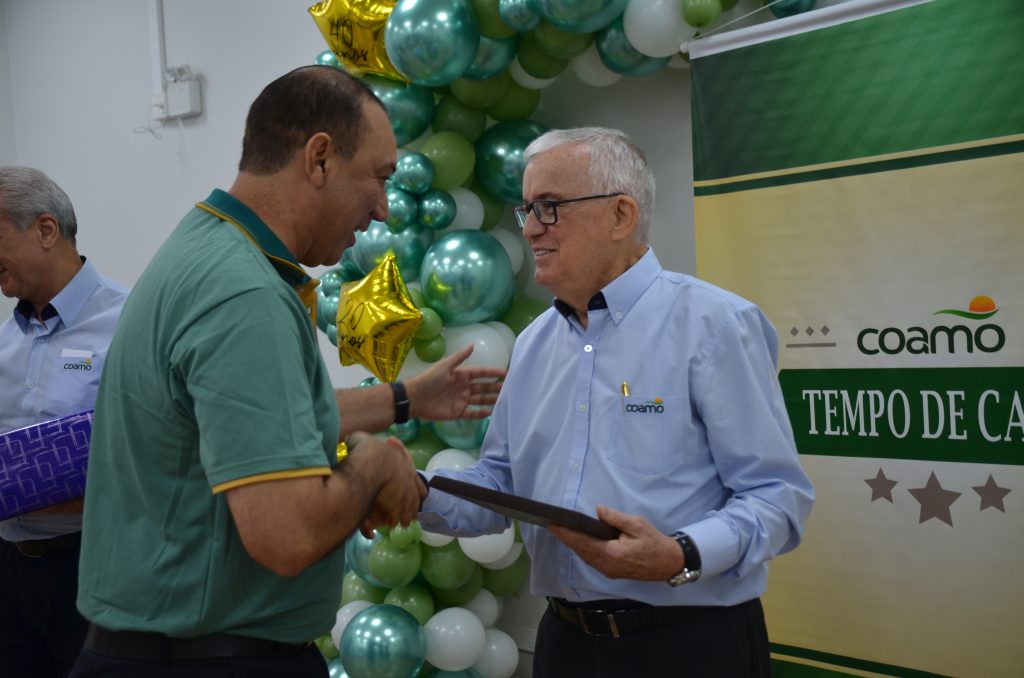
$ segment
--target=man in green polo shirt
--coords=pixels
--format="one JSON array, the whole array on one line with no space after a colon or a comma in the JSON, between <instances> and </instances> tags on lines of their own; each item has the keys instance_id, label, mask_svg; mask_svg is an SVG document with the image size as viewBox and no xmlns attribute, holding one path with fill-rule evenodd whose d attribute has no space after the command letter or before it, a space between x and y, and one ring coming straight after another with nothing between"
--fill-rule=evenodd
<instances>
[{"instance_id":1,"label":"man in green polo shirt","mask_svg":"<svg viewBox=\"0 0 1024 678\"><path fill-rule=\"evenodd\" d=\"M228 192L217 190L186 215L152 260L128 300L109 351L98 395L88 471L78 608L91 623L85 647L71 675L208 676L233 675L327 676L326 665L311 641L333 625L343 574L343 541L356 529L374 524L408 523L416 514L424 491L406 449L396 439L382 440L367 434L410 416L439 419L485 416L495 397L497 369L459 367L471 351L465 349L404 384L334 392L321 356L306 299L316 287L300 266L333 265L368 223L388 215L384 183L396 166L396 144L385 109L366 84L336 69L315 66L298 69L271 83L254 102L248 115L238 178ZM347 440L349 456L336 463L338 441Z\"/></svg>"}]
</instances>

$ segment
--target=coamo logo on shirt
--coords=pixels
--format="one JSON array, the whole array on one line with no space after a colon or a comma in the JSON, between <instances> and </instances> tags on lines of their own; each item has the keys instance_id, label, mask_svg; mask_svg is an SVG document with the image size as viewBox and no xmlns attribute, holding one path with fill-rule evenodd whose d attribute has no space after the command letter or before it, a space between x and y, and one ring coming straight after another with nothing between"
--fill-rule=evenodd
<instances>
[{"instance_id":1,"label":"coamo logo on shirt","mask_svg":"<svg viewBox=\"0 0 1024 678\"><path fill-rule=\"evenodd\" d=\"M923 354L947 353L952 354L962 351L972 353L976 350L987 353L993 353L1002 349L1005 344L1005 333L1001 327L992 322L971 327L963 324L949 325L939 325L929 329L917 326L904 329L894 327L864 329L857 335L857 347L863 354L874 355L881 353L892 355L903 353ZM999 312L995 302L990 296L978 295L971 300L968 310L946 309L937 311L932 315L950 315L972 320L987 320Z\"/></svg>"},{"instance_id":2,"label":"coamo logo on shirt","mask_svg":"<svg viewBox=\"0 0 1024 678\"><path fill-rule=\"evenodd\" d=\"M664 402L660 396L654 399L641 403L627 403L624 410L629 413L637 413L658 414L665 413Z\"/></svg>"},{"instance_id":3,"label":"coamo logo on shirt","mask_svg":"<svg viewBox=\"0 0 1024 678\"><path fill-rule=\"evenodd\" d=\"M91 359L81 359L77 361L66 361L63 366L64 371L65 370L91 371L93 367Z\"/></svg>"}]
</instances>

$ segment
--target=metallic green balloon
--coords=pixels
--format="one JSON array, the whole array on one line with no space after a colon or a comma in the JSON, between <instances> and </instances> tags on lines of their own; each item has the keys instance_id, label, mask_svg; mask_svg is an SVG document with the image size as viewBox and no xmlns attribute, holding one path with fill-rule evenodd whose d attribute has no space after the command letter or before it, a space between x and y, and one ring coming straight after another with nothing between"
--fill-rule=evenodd
<instances>
[{"instance_id":1,"label":"metallic green balloon","mask_svg":"<svg viewBox=\"0 0 1024 678\"><path fill-rule=\"evenodd\" d=\"M628 0L535 0L537 11L545 19L562 30L579 34L595 32L605 27L624 12Z\"/></svg>"},{"instance_id":2,"label":"metallic green balloon","mask_svg":"<svg viewBox=\"0 0 1024 678\"><path fill-rule=\"evenodd\" d=\"M384 222L393 233L399 233L416 224L417 212L417 198L393 184L387 188L388 215Z\"/></svg>"},{"instance_id":3,"label":"metallic green balloon","mask_svg":"<svg viewBox=\"0 0 1024 678\"><path fill-rule=\"evenodd\" d=\"M404 443L410 442L416 438L419 433L421 425L419 419L411 419L402 424L392 424L387 428L387 433L398 438Z\"/></svg>"},{"instance_id":4,"label":"metallic green balloon","mask_svg":"<svg viewBox=\"0 0 1024 678\"><path fill-rule=\"evenodd\" d=\"M499 0L498 9L502 20L507 25L520 33L525 33L534 29L539 23L541 19L534 0Z\"/></svg>"},{"instance_id":5,"label":"metallic green balloon","mask_svg":"<svg viewBox=\"0 0 1024 678\"><path fill-rule=\"evenodd\" d=\"M440 314L446 325L454 326L490 320L505 312L511 303L515 292L515 279L507 253L499 241L487 233L474 230L456 230L445 235L434 243L423 258L420 274L420 287L427 304Z\"/></svg>"},{"instance_id":6,"label":"metallic green balloon","mask_svg":"<svg viewBox=\"0 0 1024 678\"><path fill-rule=\"evenodd\" d=\"M433 240L433 232L417 223L398 233L393 233L384 222L371 221L367 231L356 233L356 243L350 250L355 263L366 275L382 260L388 251L394 251L397 264L404 280L411 281L418 277L424 255Z\"/></svg>"},{"instance_id":7,"label":"metallic green balloon","mask_svg":"<svg viewBox=\"0 0 1024 678\"><path fill-rule=\"evenodd\" d=\"M439 231L450 226L456 215L456 204L450 193L441 189L431 189L420 197L418 205L418 218L421 223L434 231Z\"/></svg>"},{"instance_id":8,"label":"metallic green balloon","mask_svg":"<svg viewBox=\"0 0 1024 678\"><path fill-rule=\"evenodd\" d=\"M414 83L428 87L434 87L450 83L460 77L474 60L480 40L480 28L476 15L467 0L446 0L442 3L422 0L399 0L387 21L385 32L385 45L388 56L397 70Z\"/></svg>"},{"instance_id":9,"label":"metallic green balloon","mask_svg":"<svg viewBox=\"0 0 1024 678\"><path fill-rule=\"evenodd\" d=\"M339 297L337 292L333 294L324 294L319 287L317 293L317 325L321 330L326 332L330 326L336 326L336 320L339 301Z\"/></svg>"},{"instance_id":10,"label":"metallic green balloon","mask_svg":"<svg viewBox=\"0 0 1024 678\"><path fill-rule=\"evenodd\" d=\"M467 450L472 450L480 447L482 443L490 422L490 416L480 419L462 419L432 422L431 425L439 438L452 448Z\"/></svg>"},{"instance_id":11,"label":"metallic green balloon","mask_svg":"<svg viewBox=\"0 0 1024 678\"><path fill-rule=\"evenodd\" d=\"M808 11L813 8L815 4L815 0L782 0L782 1L772 5L769 8L776 17L783 18ZM723 12L727 9L725 1L722 5Z\"/></svg>"},{"instance_id":12,"label":"metallic green balloon","mask_svg":"<svg viewBox=\"0 0 1024 678\"><path fill-rule=\"evenodd\" d=\"M416 675L426 659L427 645L426 632L415 617L404 609L393 605L382 604L367 608L354 616L346 627L341 640L341 652L345 667L352 676L378 676L382 678L399 678Z\"/></svg>"},{"instance_id":13,"label":"metallic green balloon","mask_svg":"<svg viewBox=\"0 0 1024 678\"><path fill-rule=\"evenodd\" d=\"M595 41L598 53L606 66L611 70L622 75L635 77L650 75L664 67L672 56L659 58L649 57L636 50L629 42L624 29L623 18L619 17L610 25L598 33Z\"/></svg>"},{"instance_id":14,"label":"metallic green balloon","mask_svg":"<svg viewBox=\"0 0 1024 678\"><path fill-rule=\"evenodd\" d=\"M547 129L541 125L531 120L512 120L498 123L486 131L476 143L476 158L475 171L477 180L482 187L493 196L509 204L517 204L522 202L522 179L526 164L523 153L526 147Z\"/></svg>"},{"instance_id":15,"label":"metallic green balloon","mask_svg":"<svg viewBox=\"0 0 1024 678\"><path fill-rule=\"evenodd\" d=\"M319 278L320 284L317 289L319 293L326 296L337 295L340 291L341 285L346 281L342 269L339 267L324 272Z\"/></svg>"},{"instance_id":16,"label":"metallic green balloon","mask_svg":"<svg viewBox=\"0 0 1024 678\"><path fill-rule=\"evenodd\" d=\"M370 87L385 106L396 138L396 142L400 146L415 140L424 133L432 121L434 104L433 95L430 89L414 84L406 84L387 78L368 74L362 78Z\"/></svg>"},{"instance_id":17,"label":"metallic green balloon","mask_svg":"<svg viewBox=\"0 0 1024 678\"><path fill-rule=\"evenodd\" d=\"M325 50L316 57L314 61L314 65L319 65L328 66L339 69L343 69L339 60L332 50Z\"/></svg>"},{"instance_id":18,"label":"metallic green balloon","mask_svg":"<svg viewBox=\"0 0 1024 678\"><path fill-rule=\"evenodd\" d=\"M463 75L464 78L480 80L491 78L507 68L515 56L519 38L515 36L499 39L481 36L479 48L473 62Z\"/></svg>"},{"instance_id":19,"label":"metallic green balloon","mask_svg":"<svg viewBox=\"0 0 1024 678\"><path fill-rule=\"evenodd\" d=\"M328 674L329 678L350 678L349 674L346 671L344 666L341 662L340 658L336 657L328 661Z\"/></svg>"},{"instance_id":20,"label":"metallic green balloon","mask_svg":"<svg viewBox=\"0 0 1024 678\"><path fill-rule=\"evenodd\" d=\"M395 170L390 180L394 186L412 195L419 196L428 190L434 180L434 168L431 160L421 153L415 152L405 153L398 161Z\"/></svg>"}]
</instances>

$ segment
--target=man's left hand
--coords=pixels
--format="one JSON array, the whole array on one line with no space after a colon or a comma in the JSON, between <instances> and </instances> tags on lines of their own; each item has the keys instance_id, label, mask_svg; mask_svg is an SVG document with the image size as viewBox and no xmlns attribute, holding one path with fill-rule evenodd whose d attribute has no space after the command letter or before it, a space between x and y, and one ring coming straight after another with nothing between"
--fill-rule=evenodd
<instances>
[{"instance_id":1,"label":"man's left hand","mask_svg":"<svg viewBox=\"0 0 1024 678\"><path fill-rule=\"evenodd\" d=\"M550 531L587 563L609 578L619 578L650 581L665 581L682 570L683 560L681 549L673 538L660 532L643 517L625 513L600 505L597 509L599 519L619 529L622 534L615 540L603 540L560 525L549 525Z\"/></svg>"},{"instance_id":2,"label":"man's left hand","mask_svg":"<svg viewBox=\"0 0 1024 678\"><path fill-rule=\"evenodd\" d=\"M462 367L462 363L472 354L475 345L471 344L460 351L438 361L422 373L407 380L406 385L409 393L410 417L431 420L478 419L488 416L500 390L506 370L492 367Z\"/></svg>"}]
</instances>

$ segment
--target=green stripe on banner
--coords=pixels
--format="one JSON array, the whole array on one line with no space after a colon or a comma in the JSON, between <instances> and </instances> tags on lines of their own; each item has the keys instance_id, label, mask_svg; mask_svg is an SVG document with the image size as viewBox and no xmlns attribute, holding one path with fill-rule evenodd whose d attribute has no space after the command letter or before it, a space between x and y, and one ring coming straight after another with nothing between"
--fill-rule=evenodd
<instances>
[{"instance_id":1,"label":"green stripe on banner","mask_svg":"<svg viewBox=\"0 0 1024 678\"><path fill-rule=\"evenodd\" d=\"M777 663L783 663L786 656L810 660L833 666L871 672L901 678L942 678L943 675L839 655L793 646L770 643L770 649L773 654L783 656L773 661L773 675L779 678L813 677L851 675L835 671L791 663L787 663L784 669L778 670ZM809 672L797 670L797 666L806 669L814 669Z\"/></svg>"},{"instance_id":2,"label":"green stripe on banner","mask_svg":"<svg viewBox=\"0 0 1024 678\"><path fill-rule=\"evenodd\" d=\"M780 381L800 454L1017 465L1024 465L1024 368L896 368L892 369L838 369L782 370Z\"/></svg>"},{"instance_id":3,"label":"green stripe on banner","mask_svg":"<svg viewBox=\"0 0 1024 678\"><path fill-rule=\"evenodd\" d=\"M805 171L710 186L696 186L693 193L697 196L723 194L786 185L913 168L1024 152L1024 141L1014 141L998 144L992 144L957 150L923 154L881 161L851 164L838 167Z\"/></svg>"},{"instance_id":4,"label":"green stripe on banner","mask_svg":"<svg viewBox=\"0 0 1024 678\"><path fill-rule=\"evenodd\" d=\"M1024 126L1024 61L1021 57L1024 16L1021 0L987 0L983 2L937 1L693 60L691 76L695 181L702 181L943 146L1017 134Z\"/></svg>"}]
</instances>

